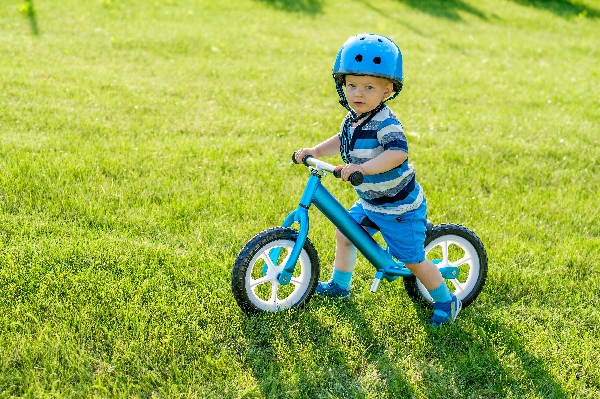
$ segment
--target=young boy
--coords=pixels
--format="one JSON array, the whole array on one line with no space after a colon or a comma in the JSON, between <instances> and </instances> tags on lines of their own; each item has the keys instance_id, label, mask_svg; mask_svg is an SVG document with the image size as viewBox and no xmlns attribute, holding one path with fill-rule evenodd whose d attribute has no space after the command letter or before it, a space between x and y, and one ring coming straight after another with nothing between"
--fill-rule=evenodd
<instances>
[{"instance_id":1,"label":"young boy","mask_svg":"<svg viewBox=\"0 0 600 399\"><path fill-rule=\"evenodd\" d=\"M302 148L296 152L295 158L298 163L307 155L317 158L341 153L345 165L340 167L342 179L346 182L351 174L359 170L364 176L364 182L355 188L360 198L349 212L357 222L365 215L378 226L385 241L394 256L405 264L427 289L434 301L434 313L430 322L434 327L454 320L461 309L461 303L448 289L438 269L430 260L426 259L423 246L426 232L426 202L422 189L416 181L412 165L408 164L408 151L407 142L401 123L384 103L396 97L402 88L403 77L401 52L395 43L387 37L371 34L361 34L348 39L339 51L333 72L341 104L349 111L338 134L312 148ZM337 298L346 298L349 294L350 282L356 261L356 249L340 231L336 230L336 252L332 279L327 282L319 282L316 292L320 295ZM370 235L376 234L376 229L366 228Z\"/></svg>"}]
</instances>

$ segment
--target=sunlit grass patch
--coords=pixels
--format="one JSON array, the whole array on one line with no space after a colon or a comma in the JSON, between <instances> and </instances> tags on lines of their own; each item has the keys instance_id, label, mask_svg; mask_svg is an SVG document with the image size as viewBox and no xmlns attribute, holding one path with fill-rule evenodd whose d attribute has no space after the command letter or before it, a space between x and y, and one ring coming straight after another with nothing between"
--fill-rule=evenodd
<instances>
[{"instance_id":1,"label":"sunlit grass patch","mask_svg":"<svg viewBox=\"0 0 600 399\"><path fill-rule=\"evenodd\" d=\"M370 2L241 0L221 2L183 0L158 2L92 1L48 2L36 0L33 7L39 35L32 35L30 14L20 12L21 1L0 3L0 347L0 396L118 397L432 397L597 397L600 391L597 352L600 286L598 272L600 70L598 1L390 1ZM406 130L413 165L427 196L429 218L435 223L460 223L475 231L485 244L490 261L487 285L476 301L461 314L456 324L437 331L426 327L430 311L413 305L400 282L382 283L377 294L369 293L374 269L360 256L348 302L313 299L306 309L274 315L244 316L231 296L230 273L236 254L255 233L280 224L297 205L308 175L305 168L290 164L292 150L317 143L335 134L346 111L338 105L331 70L338 49L349 36L362 32L381 33L397 41L404 55L405 87L391 105ZM335 241L332 225L312 208L310 238L319 253L323 280L330 279ZM326 177L324 184L347 207L357 198L351 187Z\"/></svg>"}]
</instances>

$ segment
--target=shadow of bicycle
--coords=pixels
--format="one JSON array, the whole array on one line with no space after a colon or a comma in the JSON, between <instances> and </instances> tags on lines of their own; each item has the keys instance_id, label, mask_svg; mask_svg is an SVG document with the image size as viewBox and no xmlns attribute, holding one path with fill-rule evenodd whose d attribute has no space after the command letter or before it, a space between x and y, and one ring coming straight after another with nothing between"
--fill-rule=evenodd
<instances>
[{"instance_id":1,"label":"shadow of bicycle","mask_svg":"<svg viewBox=\"0 0 600 399\"><path fill-rule=\"evenodd\" d=\"M246 362L250 365L259 387L261 395L267 398L296 397L310 398L327 397L366 397L378 392L383 395L387 392L393 397L411 398L416 396L404 372L386 354L386 345L376 338L368 323L351 301L345 303L316 299L308 309L278 314L258 315L246 318L243 331L247 344Z\"/></svg>"},{"instance_id":2,"label":"shadow of bicycle","mask_svg":"<svg viewBox=\"0 0 600 399\"><path fill-rule=\"evenodd\" d=\"M498 320L486 317L482 310L466 309L465 321L438 330L426 327L431 310L400 303L393 311L412 312L413 316L405 320L405 314L390 320L390 328L383 328L376 315L362 309L353 300L337 302L314 298L307 309L277 314L264 314L246 318L243 331L247 346L245 362L250 366L263 397L364 397L376 395L405 398L428 397L467 397L481 395L493 398L527 396L561 398L569 397L553 378L543 361L528 351L522 337L512 331ZM391 328L396 334L383 333ZM414 312L419 318L415 322Z\"/></svg>"}]
</instances>

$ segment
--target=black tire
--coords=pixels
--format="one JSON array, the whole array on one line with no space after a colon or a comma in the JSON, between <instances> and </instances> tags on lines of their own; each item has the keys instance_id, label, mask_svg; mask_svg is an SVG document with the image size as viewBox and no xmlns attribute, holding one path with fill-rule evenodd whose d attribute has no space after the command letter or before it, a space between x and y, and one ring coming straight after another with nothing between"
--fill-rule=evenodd
<instances>
[{"instance_id":1,"label":"black tire","mask_svg":"<svg viewBox=\"0 0 600 399\"><path fill-rule=\"evenodd\" d=\"M298 237L298 231L290 228L275 227L257 234L244 246L237 257L232 271L231 284L233 295L241 309L246 313L275 312L302 307L307 304L314 293L317 285L320 271L319 259L315 248L307 237L296 265L296 269L289 284L285 286L280 286L275 279L285 264L285 256L279 255L277 261L268 266L265 254L270 254L273 248L283 248L289 255ZM279 295L290 292L285 298L279 299ZM267 275L263 275L262 270L266 267L268 271ZM266 285L270 286L271 291L269 292ZM269 300L264 298L270 294Z\"/></svg>"},{"instance_id":2,"label":"black tire","mask_svg":"<svg viewBox=\"0 0 600 399\"><path fill-rule=\"evenodd\" d=\"M459 265L460 274L457 280L445 280L448 284L450 289L462 302L462 307L466 308L475 300L483 288L487 279L488 261L487 254L481 240L470 230L462 226L454 224L442 224L435 226L424 242L426 257L431 260L434 253L442 250L444 241L448 246L446 260L455 263L459 260L469 259ZM404 277L404 283L406 291L413 301L422 305L431 306L432 300L425 288L415 276ZM460 253L461 249L464 253L463 259L453 260L449 254L452 251Z\"/></svg>"}]
</instances>

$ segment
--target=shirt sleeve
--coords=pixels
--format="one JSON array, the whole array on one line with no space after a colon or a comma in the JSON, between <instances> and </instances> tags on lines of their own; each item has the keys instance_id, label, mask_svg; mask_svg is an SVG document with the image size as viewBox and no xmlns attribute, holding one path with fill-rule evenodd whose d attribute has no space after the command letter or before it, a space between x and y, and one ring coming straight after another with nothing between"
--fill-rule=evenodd
<instances>
[{"instance_id":1,"label":"shirt sleeve","mask_svg":"<svg viewBox=\"0 0 600 399\"><path fill-rule=\"evenodd\" d=\"M395 149L404 151L408 153L408 148L406 136L405 136L402 125L399 123L388 119L382 123L379 127L377 134L377 138L384 150Z\"/></svg>"}]
</instances>

